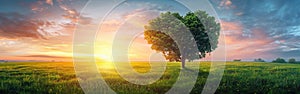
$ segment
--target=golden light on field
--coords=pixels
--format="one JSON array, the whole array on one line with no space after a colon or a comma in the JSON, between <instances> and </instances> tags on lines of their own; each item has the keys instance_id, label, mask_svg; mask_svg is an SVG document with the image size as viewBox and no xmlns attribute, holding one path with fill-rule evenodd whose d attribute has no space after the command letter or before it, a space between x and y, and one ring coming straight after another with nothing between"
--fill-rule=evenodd
<instances>
[{"instance_id":1,"label":"golden light on field","mask_svg":"<svg viewBox=\"0 0 300 94\"><path fill-rule=\"evenodd\" d=\"M97 65L98 69L113 69L114 67L114 66L113 62L98 62Z\"/></svg>"}]
</instances>

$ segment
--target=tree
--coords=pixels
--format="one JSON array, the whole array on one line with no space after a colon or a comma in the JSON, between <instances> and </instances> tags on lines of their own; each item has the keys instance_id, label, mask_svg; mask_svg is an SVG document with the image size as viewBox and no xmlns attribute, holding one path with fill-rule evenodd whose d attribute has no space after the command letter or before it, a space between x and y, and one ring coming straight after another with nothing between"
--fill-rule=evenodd
<instances>
[{"instance_id":1,"label":"tree","mask_svg":"<svg viewBox=\"0 0 300 94\"><path fill-rule=\"evenodd\" d=\"M286 61L282 58L277 58L277 59L272 61L272 62L277 63L286 63Z\"/></svg>"},{"instance_id":2,"label":"tree","mask_svg":"<svg viewBox=\"0 0 300 94\"><path fill-rule=\"evenodd\" d=\"M217 48L219 33L220 35L220 24L216 22L214 17L210 16L204 11L198 11L192 13L191 11L184 16L182 16L178 13L174 13L168 12L160 14L160 16L152 20L150 20L149 25L145 26L145 30L144 34L145 38L149 44L152 44L151 48L159 52L163 53L164 57L171 62L174 61L182 63L182 68L186 67L185 66L185 61L187 60L191 61L196 59L203 58L207 55L206 54L211 52ZM193 36L191 40L187 33ZM194 47L199 51L193 51L192 49ZM196 42L192 42L193 38Z\"/></svg>"},{"instance_id":3,"label":"tree","mask_svg":"<svg viewBox=\"0 0 300 94\"><path fill-rule=\"evenodd\" d=\"M235 62L239 62L243 60L239 59L234 59L233 61Z\"/></svg>"},{"instance_id":4,"label":"tree","mask_svg":"<svg viewBox=\"0 0 300 94\"><path fill-rule=\"evenodd\" d=\"M260 58L257 59L254 59L255 62L264 62L266 61Z\"/></svg>"},{"instance_id":5,"label":"tree","mask_svg":"<svg viewBox=\"0 0 300 94\"><path fill-rule=\"evenodd\" d=\"M292 58L287 61L290 63L296 63L296 59Z\"/></svg>"}]
</instances>

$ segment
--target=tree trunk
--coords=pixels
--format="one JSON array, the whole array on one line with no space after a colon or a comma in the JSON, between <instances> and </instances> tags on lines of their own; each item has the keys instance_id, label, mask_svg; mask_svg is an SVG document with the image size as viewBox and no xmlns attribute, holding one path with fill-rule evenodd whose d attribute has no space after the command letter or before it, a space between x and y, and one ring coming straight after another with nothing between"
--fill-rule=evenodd
<instances>
[{"instance_id":1,"label":"tree trunk","mask_svg":"<svg viewBox=\"0 0 300 94\"><path fill-rule=\"evenodd\" d=\"M186 59L185 56L182 56L181 60L182 66L181 65L182 69L185 68L185 63Z\"/></svg>"}]
</instances>

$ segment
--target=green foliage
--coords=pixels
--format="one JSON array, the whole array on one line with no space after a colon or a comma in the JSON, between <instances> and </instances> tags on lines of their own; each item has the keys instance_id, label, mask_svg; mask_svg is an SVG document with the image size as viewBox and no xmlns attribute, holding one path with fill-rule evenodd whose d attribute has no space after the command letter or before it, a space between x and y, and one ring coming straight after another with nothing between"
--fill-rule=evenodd
<instances>
[{"instance_id":1,"label":"green foliage","mask_svg":"<svg viewBox=\"0 0 300 94\"><path fill-rule=\"evenodd\" d=\"M155 49L155 50L163 53L166 59L172 62L173 61L180 61L179 47L178 49L177 45L173 39L169 36L164 33L152 30L147 30L149 31L145 31L144 35L147 36L144 38L148 40L148 43L152 44L151 49Z\"/></svg>"},{"instance_id":2,"label":"green foliage","mask_svg":"<svg viewBox=\"0 0 300 94\"><path fill-rule=\"evenodd\" d=\"M296 60L297 59L292 58L287 61L290 63L297 63Z\"/></svg>"},{"instance_id":3,"label":"green foliage","mask_svg":"<svg viewBox=\"0 0 300 94\"><path fill-rule=\"evenodd\" d=\"M254 62L264 62L266 61L260 58L257 59L254 59Z\"/></svg>"},{"instance_id":4,"label":"green foliage","mask_svg":"<svg viewBox=\"0 0 300 94\"><path fill-rule=\"evenodd\" d=\"M184 60L188 59L190 61L196 59L205 57L207 53L211 52L217 48L219 34L220 28L220 24L215 22L215 18L209 15L205 12L200 10L193 13L191 11L184 16L180 16L180 13L170 13L172 12L163 13L158 17L150 21L148 26L145 26L145 31L144 35L149 44L152 44L151 48L159 52L162 52L167 60L172 61L177 61ZM200 51L195 51L190 48L196 48ZM192 40L196 40L193 44Z\"/></svg>"},{"instance_id":5,"label":"green foliage","mask_svg":"<svg viewBox=\"0 0 300 94\"><path fill-rule=\"evenodd\" d=\"M288 63L284 60L286 59L280 58L276 58L278 59L271 61L274 63Z\"/></svg>"}]
</instances>

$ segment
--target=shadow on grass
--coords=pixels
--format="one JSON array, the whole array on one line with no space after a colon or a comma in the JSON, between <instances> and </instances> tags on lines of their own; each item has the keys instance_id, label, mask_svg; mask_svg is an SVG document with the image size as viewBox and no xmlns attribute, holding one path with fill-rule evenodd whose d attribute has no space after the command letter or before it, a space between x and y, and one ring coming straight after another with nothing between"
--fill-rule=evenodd
<instances>
[{"instance_id":1,"label":"shadow on grass","mask_svg":"<svg viewBox=\"0 0 300 94\"><path fill-rule=\"evenodd\" d=\"M183 68L183 70L196 73L198 71L191 69L187 68ZM200 69L200 71L201 71L201 70Z\"/></svg>"}]
</instances>

